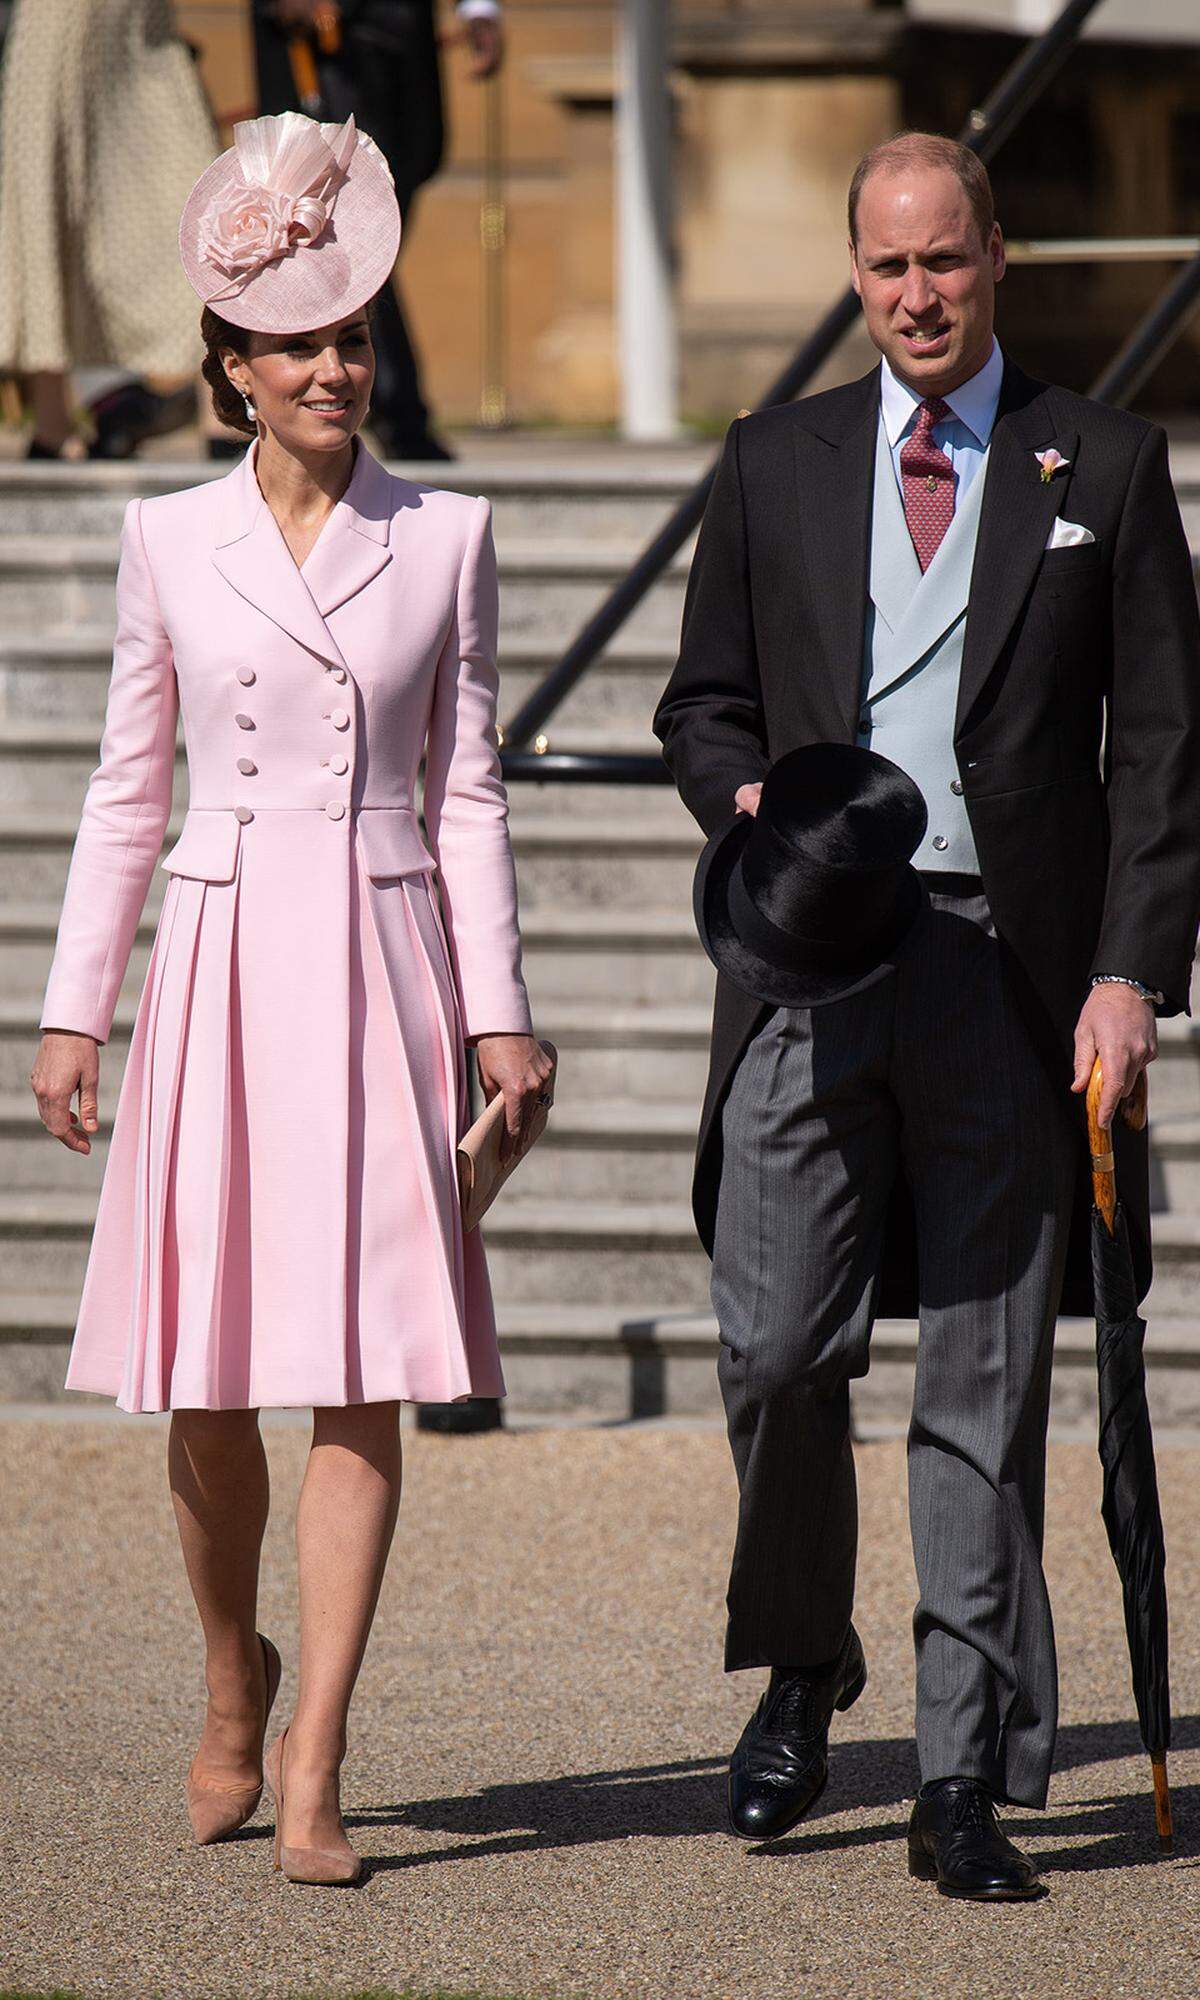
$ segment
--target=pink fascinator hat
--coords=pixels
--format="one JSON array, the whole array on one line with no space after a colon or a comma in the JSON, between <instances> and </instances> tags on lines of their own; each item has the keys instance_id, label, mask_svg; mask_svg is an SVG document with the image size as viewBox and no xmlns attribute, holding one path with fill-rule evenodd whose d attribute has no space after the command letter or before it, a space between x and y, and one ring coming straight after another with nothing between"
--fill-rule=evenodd
<instances>
[{"instance_id":1,"label":"pink fascinator hat","mask_svg":"<svg viewBox=\"0 0 1200 2000\"><path fill-rule=\"evenodd\" d=\"M379 147L348 118L344 124L314 122L294 111L235 124L234 145L205 170L187 198L180 225L180 253L186 276L200 299L233 325L265 333L297 333L329 324L364 306L390 276L398 251L402 224L391 175Z\"/></svg>"}]
</instances>

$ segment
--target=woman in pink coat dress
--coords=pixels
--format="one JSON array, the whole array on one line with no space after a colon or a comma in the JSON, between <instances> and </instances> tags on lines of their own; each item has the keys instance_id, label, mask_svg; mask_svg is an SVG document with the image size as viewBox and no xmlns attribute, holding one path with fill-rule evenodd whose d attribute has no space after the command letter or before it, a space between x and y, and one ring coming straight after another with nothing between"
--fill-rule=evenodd
<instances>
[{"instance_id":1,"label":"woman in pink coat dress","mask_svg":"<svg viewBox=\"0 0 1200 2000\"><path fill-rule=\"evenodd\" d=\"M256 1584L269 1495L257 1408L312 1405L313 1444L299 1505L300 1648L298 1704L265 1764L276 1802L276 1859L294 1880L352 1882L361 1868L341 1825L338 1788L348 1712L393 1533L400 1493L399 1403L503 1393L483 1247L459 1223L454 1146L466 1120L464 1042L474 1043L486 1093L502 1092L513 1137L545 1096L549 1062L533 1038L520 964L515 885L495 736L497 585L488 504L392 478L357 439L374 376L367 306L395 261L400 221L385 162L365 135L291 115L248 122L192 191L180 230L184 266L205 307L209 381L256 442L228 478L129 506L122 533L115 656L104 739L72 858L33 1080L43 1121L71 1149L86 1153L96 1124L99 1060L170 811L177 714L183 712L190 808L163 866L168 879L122 1086L68 1376L69 1388L111 1394L126 1411L172 1410L169 1481L205 1641L208 1712L186 1793L197 1840L224 1838L253 1814L262 1791L264 1731L280 1673L278 1652L256 1632ZM423 755L425 846L414 802Z\"/></svg>"}]
</instances>

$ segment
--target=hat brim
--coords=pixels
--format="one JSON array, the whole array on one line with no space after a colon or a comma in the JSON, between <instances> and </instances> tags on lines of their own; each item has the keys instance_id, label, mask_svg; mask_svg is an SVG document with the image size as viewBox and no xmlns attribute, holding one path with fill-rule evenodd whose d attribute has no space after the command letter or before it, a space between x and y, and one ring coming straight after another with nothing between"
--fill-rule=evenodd
<instances>
[{"instance_id":1,"label":"hat brim","mask_svg":"<svg viewBox=\"0 0 1200 2000\"><path fill-rule=\"evenodd\" d=\"M227 290L231 280L199 254L201 223L211 203L240 177L236 148L223 153L204 171L190 193L181 218L179 244L183 269L196 295L226 322L247 330L277 335L312 331L333 324L368 304L389 278L398 256L402 222L390 172L383 156L367 135L361 133L336 197L330 223L316 243L301 245L254 271L231 296L215 296Z\"/></svg>"},{"instance_id":2,"label":"hat brim","mask_svg":"<svg viewBox=\"0 0 1200 2000\"><path fill-rule=\"evenodd\" d=\"M891 974L929 902L925 885L915 869L908 868L894 923L884 938L875 940L869 958L838 971L813 971L771 963L749 947L738 934L729 914L729 884L754 825L753 815L742 814L709 840L699 859L694 880L693 905L700 940L717 970L748 994L767 1005L787 1007L818 1007L853 997Z\"/></svg>"}]
</instances>

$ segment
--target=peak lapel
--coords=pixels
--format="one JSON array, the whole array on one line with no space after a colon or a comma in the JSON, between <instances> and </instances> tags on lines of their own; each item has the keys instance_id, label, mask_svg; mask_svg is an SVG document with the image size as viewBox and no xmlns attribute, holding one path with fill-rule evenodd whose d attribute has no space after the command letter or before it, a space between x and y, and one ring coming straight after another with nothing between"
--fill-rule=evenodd
<instances>
[{"instance_id":1,"label":"peak lapel","mask_svg":"<svg viewBox=\"0 0 1200 2000\"><path fill-rule=\"evenodd\" d=\"M955 733L960 733L997 660L1030 589L1053 524L1064 505L1078 448L1078 435L1057 429L1046 392L1009 365L990 448L971 586ZM1044 483L1035 453L1053 444L1070 463L1066 470Z\"/></svg>"},{"instance_id":2,"label":"peak lapel","mask_svg":"<svg viewBox=\"0 0 1200 2000\"><path fill-rule=\"evenodd\" d=\"M794 441L795 502L799 529L799 547L806 551L811 599L825 657L826 684L833 698L829 740L855 741L857 734L864 642L865 609L869 593L870 532L879 405L879 370L852 386L856 393L841 406L837 425L823 422L821 430L798 425Z\"/></svg>"},{"instance_id":3,"label":"peak lapel","mask_svg":"<svg viewBox=\"0 0 1200 2000\"><path fill-rule=\"evenodd\" d=\"M371 581L390 563L391 478L358 440L353 477L304 565L303 579L323 620Z\"/></svg>"},{"instance_id":4,"label":"peak lapel","mask_svg":"<svg viewBox=\"0 0 1200 2000\"><path fill-rule=\"evenodd\" d=\"M251 450L229 478L220 513L217 541L211 554L214 565L235 591L318 658L341 666L345 663L316 606L278 526L258 487Z\"/></svg>"}]
</instances>

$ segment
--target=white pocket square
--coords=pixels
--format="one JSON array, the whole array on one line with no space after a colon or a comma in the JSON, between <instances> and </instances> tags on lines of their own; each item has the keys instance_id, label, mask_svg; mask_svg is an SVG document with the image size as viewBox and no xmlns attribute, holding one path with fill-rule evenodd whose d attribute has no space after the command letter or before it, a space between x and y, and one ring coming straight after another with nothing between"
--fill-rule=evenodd
<instances>
[{"instance_id":1,"label":"white pocket square","mask_svg":"<svg viewBox=\"0 0 1200 2000\"><path fill-rule=\"evenodd\" d=\"M1059 518L1054 523L1050 536L1046 544L1046 550L1083 546L1095 542L1095 535L1085 526Z\"/></svg>"}]
</instances>

